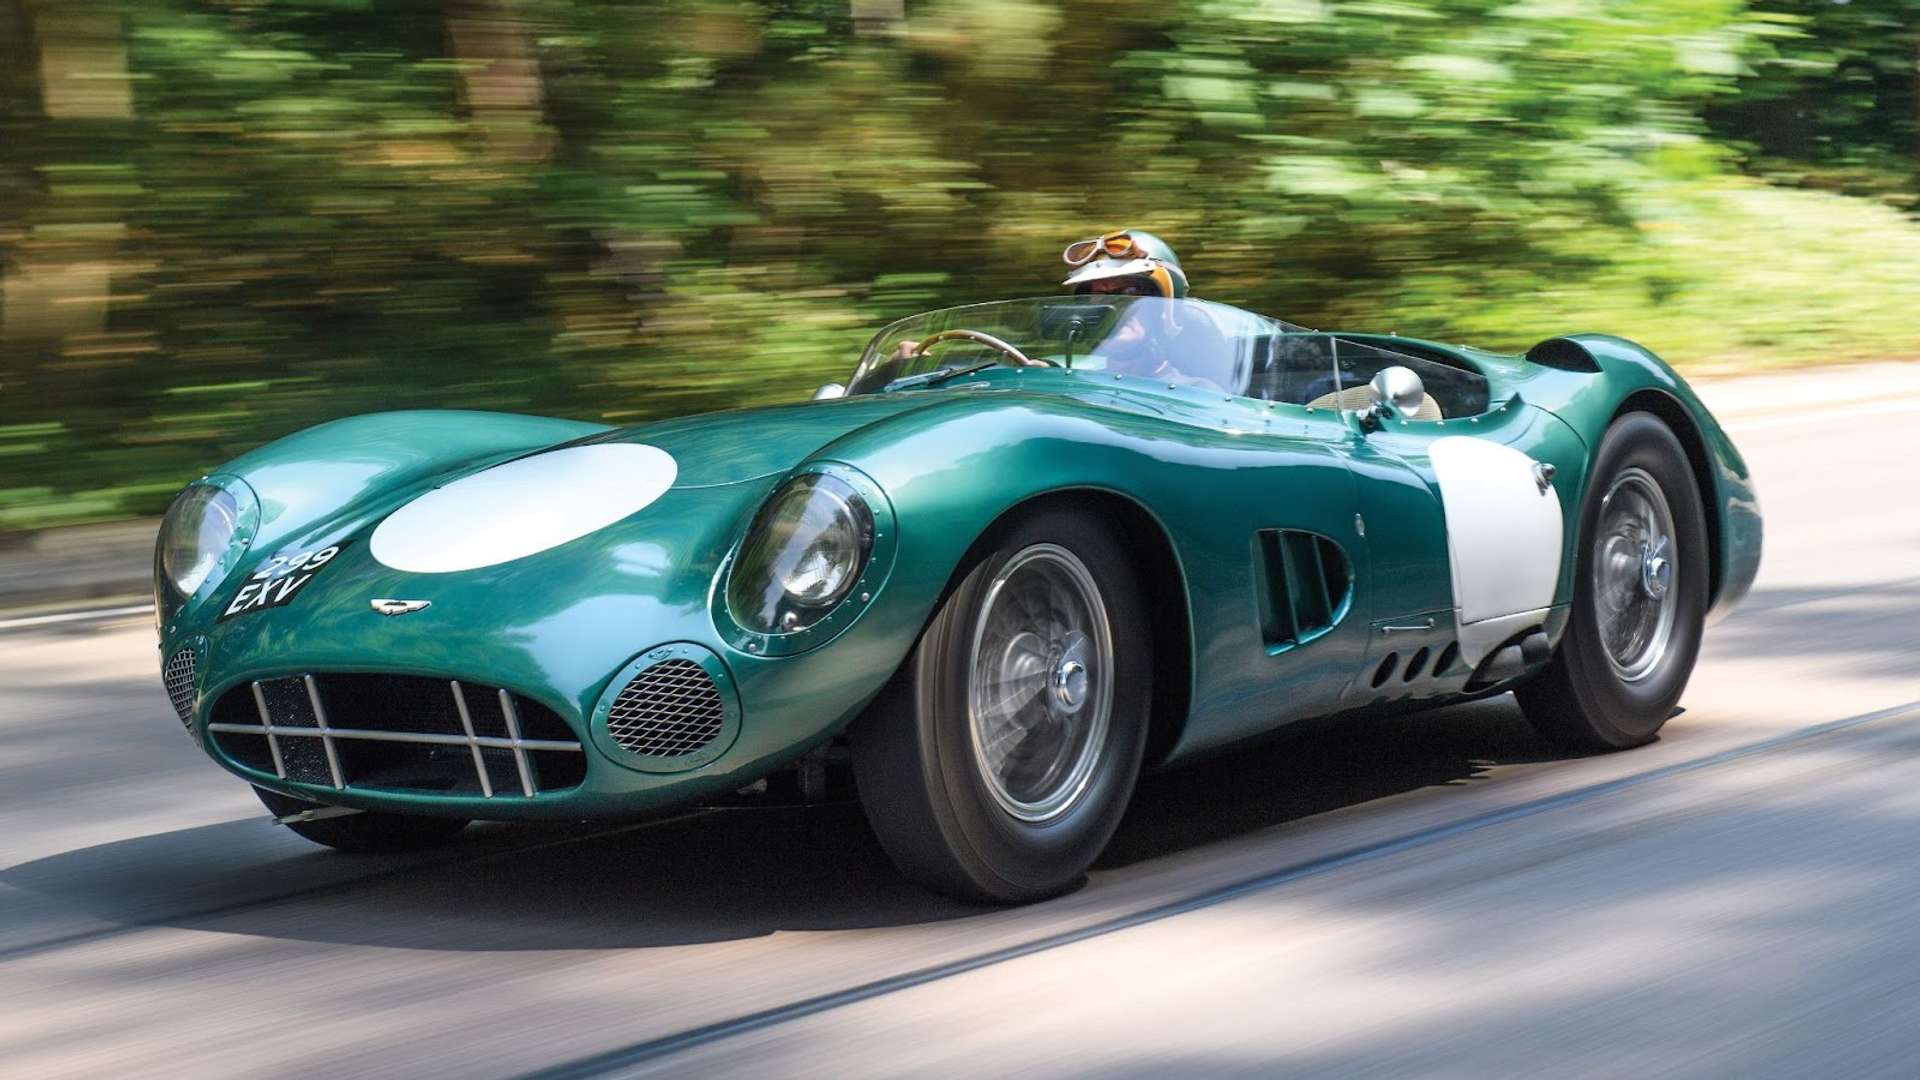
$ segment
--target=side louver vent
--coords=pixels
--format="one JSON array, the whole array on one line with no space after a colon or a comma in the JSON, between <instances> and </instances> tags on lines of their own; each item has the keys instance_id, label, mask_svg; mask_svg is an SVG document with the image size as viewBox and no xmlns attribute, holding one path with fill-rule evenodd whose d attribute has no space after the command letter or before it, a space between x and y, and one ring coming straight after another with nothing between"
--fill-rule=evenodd
<instances>
[{"instance_id":1,"label":"side louver vent","mask_svg":"<svg viewBox=\"0 0 1920 1080\"><path fill-rule=\"evenodd\" d=\"M1276 650L1308 642L1326 632L1346 613L1353 577L1342 548L1328 538L1300 530L1260 530L1254 537L1254 570L1262 638L1269 649Z\"/></svg>"},{"instance_id":2,"label":"side louver vent","mask_svg":"<svg viewBox=\"0 0 1920 1080\"><path fill-rule=\"evenodd\" d=\"M182 724L191 731L192 727L197 655L194 649L189 647L178 650L163 665L163 681L166 692Z\"/></svg>"},{"instance_id":3,"label":"side louver vent","mask_svg":"<svg viewBox=\"0 0 1920 1080\"><path fill-rule=\"evenodd\" d=\"M677 657L654 664L636 675L616 698L607 716L607 731L617 743L634 754L657 758L678 757L697 752L712 743L723 731L725 712L722 696L712 677L698 663Z\"/></svg>"}]
</instances>

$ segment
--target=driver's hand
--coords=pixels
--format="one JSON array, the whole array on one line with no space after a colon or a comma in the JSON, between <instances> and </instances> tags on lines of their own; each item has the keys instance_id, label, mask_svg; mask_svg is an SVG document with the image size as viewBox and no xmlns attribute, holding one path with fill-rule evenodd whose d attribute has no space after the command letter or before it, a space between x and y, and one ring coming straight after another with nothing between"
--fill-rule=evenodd
<instances>
[{"instance_id":1,"label":"driver's hand","mask_svg":"<svg viewBox=\"0 0 1920 1080\"><path fill-rule=\"evenodd\" d=\"M909 358L919 349L920 341L908 339L900 341L888 358L891 361L903 361Z\"/></svg>"}]
</instances>

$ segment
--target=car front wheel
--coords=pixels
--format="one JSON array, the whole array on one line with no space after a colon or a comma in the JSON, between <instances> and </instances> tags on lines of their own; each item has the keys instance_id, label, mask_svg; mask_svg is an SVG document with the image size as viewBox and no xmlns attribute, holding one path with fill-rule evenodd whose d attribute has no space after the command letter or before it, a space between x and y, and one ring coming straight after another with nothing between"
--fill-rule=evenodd
<instances>
[{"instance_id":1,"label":"car front wheel","mask_svg":"<svg viewBox=\"0 0 1920 1080\"><path fill-rule=\"evenodd\" d=\"M1650 741L1672 713L1688 681L1700 647L1709 593L1706 527L1701 499L1681 444L1662 421L1647 413L1628 413L1614 422L1600 444L1582 510L1579 535L1582 539L1569 626L1549 667L1516 694L1529 721L1547 740L1570 749L1611 751Z\"/></svg>"},{"instance_id":2,"label":"car front wheel","mask_svg":"<svg viewBox=\"0 0 1920 1080\"><path fill-rule=\"evenodd\" d=\"M965 899L996 903L1032 901L1072 889L1106 844L1126 807L1144 751L1151 683L1151 652L1144 633L1144 600L1124 547L1086 517L1050 510L1023 519L1001 533L991 554L973 566L933 618L903 669L851 733L855 781L872 828L903 873L929 888Z\"/></svg>"}]
</instances>

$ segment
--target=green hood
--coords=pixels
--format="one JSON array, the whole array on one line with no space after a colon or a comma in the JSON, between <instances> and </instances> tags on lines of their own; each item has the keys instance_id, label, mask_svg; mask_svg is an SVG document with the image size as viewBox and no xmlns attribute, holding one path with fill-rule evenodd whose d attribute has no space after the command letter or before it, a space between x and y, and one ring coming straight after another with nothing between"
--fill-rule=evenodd
<instances>
[{"instance_id":1,"label":"green hood","mask_svg":"<svg viewBox=\"0 0 1920 1080\"><path fill-rule=\"evenodd\" d=\"M739 482L789 471L822 447L864 426L934 402L939 395L905 393L872 396L697 415L614 430L584 441L645 443L665 450L676 459L679 469L674 488L706 487Z\"/></svg>"},{"instance_id":2,"label":"green hood","mask_svg":"<svg viewBox=\"0 0 1920 1080\"><path fill-rule=\"evenodd\" d=\"M864 426L930 403L934 395L902 394L712 413L616 429L590 423L510 414L447 410L367 414L313 427L257 449L224 466L215 476L240 480L258 499L261 519L254 554L320 530L331 532L341 522L382 516L415 495L510 460L570 443L621 442L653 444L673 455L679 467L675 488L714 487L784 473L826 444Z\"/></svg>"},{"instance_id":3,"label":"green hood","mask_svg":"<svg viewBox=\"0 0 1920 1080\"><path fill-rule=\"evenodd\" d=\"M305 449L316 463L352 461L356 477L378 476L377 483L337 484L325 469L306 471L328 479L315 487L298 486L284 447L227 471L263 488L261 500L276 507L277 528L209 598L207 608L216 611L236 598L254 568L276 553L339 544L339 552L287 604L246 611L220 624L224 664L248 674L303 668L361 670L378 657L405 656L413 663L511 685L560 687L566 708L587 709L603 678L639 644L711 637L707 597L721 562L771 485L816 451L853 431L947 396L905 394L711 414L615 430L573 425L543 427L529 418L466 414L387 414L387 426L405 429L406 439L378 428L373 417ZM468 476L557 447L641 443L672 454L679 471L664 495L632 515L537 553L465 571L422 573L393 568L373 558L372 539L383 522L414 499ZM431 616L389 620L369 616L369 598L385 596L429 601ZM593 625L645 628L639 637L577 633L582 610L592 609ZM458 447L432 468L422 454L437 446ZM518 509L509 498L498 508L502 528L509 529ZM468 658L483 656L489 670L467 671ZM305 524L292 524L295 506L305 511ZM488 445L489 430L504 437Z\"/></svg>"}]
</instances>

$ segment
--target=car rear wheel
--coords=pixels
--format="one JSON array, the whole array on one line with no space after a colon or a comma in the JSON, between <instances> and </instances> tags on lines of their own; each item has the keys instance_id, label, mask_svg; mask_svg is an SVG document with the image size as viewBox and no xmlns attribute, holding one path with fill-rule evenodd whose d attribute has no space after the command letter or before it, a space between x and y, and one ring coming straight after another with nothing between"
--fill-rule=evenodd
<instances>
[{"instance_id":1,"label":"car rear wheel","mask_svg":"<svg viewBox=\"0 0 1920 1080\"><path fill-rule=\"evenodd\" d=\"M286 822L287 828L306 839L325 846L352 853L393 853L426 849L451 842L469 823L461 819L362 812L314 820ZM256 787L254 791L264 806L277 818L304 812L326 809L324 805Z\"/></svg>"},{"instance_id":2,"label":"car rear wheel","mask_svg":"<svg viewBox=\"0 0 1920 1080\"><path fill-rule=\"evenodd\" d=\"M1647 413L1630 413L1615 421L1601 441L1582 511L1579 535L1582 539L1570 623L1550 667L1516 692L1529 721L1547 740L1571 749L1613 751L1649 742L1671 715L1691 675L1701 641L1708 596L1707 536L1703 508L1682 445L1662 421Z\"/></svg>"},{"instance_id":3,"label":"car rear wheel","mask_svg":"<svg viewBox=\"0 0 1920 1080\"><path fill-rule=\"evenodd\" d=\"M1144 749L1151 684L1151 663L1141 591L1123 546L1092 522L1066 511L1045 511L1022 520L999 536L992 552L974 566L940 608L899 674L851 732L855 782L872 828L903 873L926 887L964 899L997 903L1032 901L1073 889L1110 837L1132 792Z\"/></svg>"}]
</instances>

